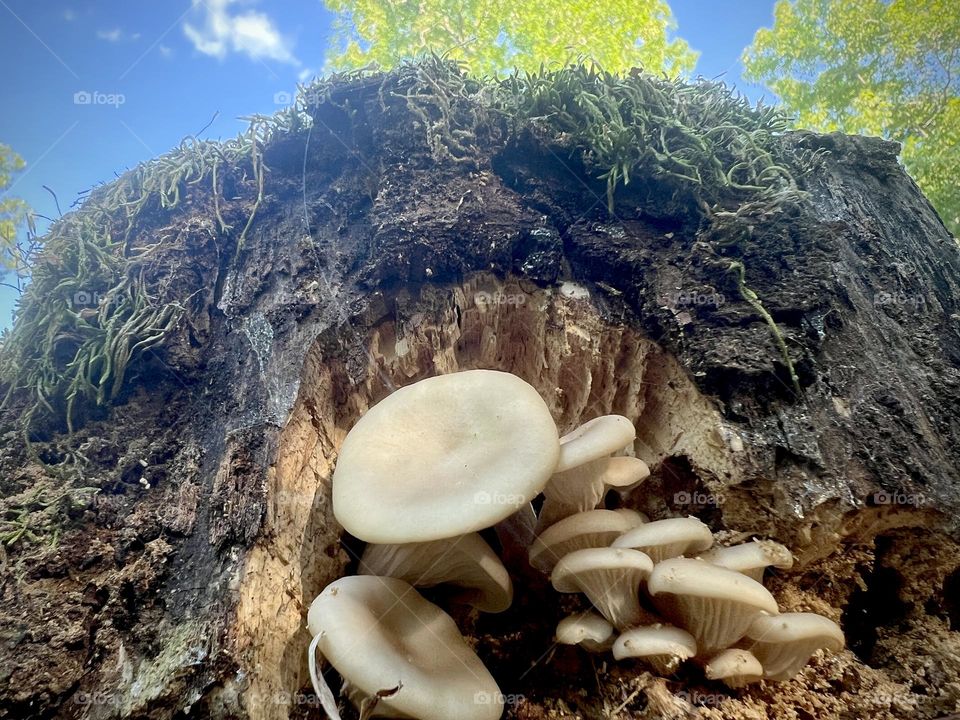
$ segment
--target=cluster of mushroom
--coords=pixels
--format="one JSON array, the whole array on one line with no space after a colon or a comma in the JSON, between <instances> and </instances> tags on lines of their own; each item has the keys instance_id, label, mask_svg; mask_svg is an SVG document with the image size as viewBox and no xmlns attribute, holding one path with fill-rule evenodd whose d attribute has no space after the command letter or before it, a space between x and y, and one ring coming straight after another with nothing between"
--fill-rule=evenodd
<instances>
[{"instance_id":1,"label":"cluster of mushroom","mask_svg":"<svg viewBox=\"0 0 960 720\"><path fill-rule=\"evenodd\" d=\"M530 564L550 575L553 586L561 592L584 592L599 612L565 619L557 629L558 642L578 643L590 650L613 649L615 657L642 656L661 672L671 672L687 657L710 658L706 673L735 685L750 677L785 678L794 673L817 648L843 645L841 632L816 636L807 630L827 619L803 614L778 614L776 603L756 578L765 565L786 565L791 559L784 547L768 542L705 552L714 542L709 530L694 518L651 522L635 511L595 509L611 487L625 492L650 474L641 459L611 456L634 441L635 429L625 417L599 417L561 438L545 403L532 386L508 372L473 370L426 379L396 391L365 413L343 441L333 479L333 511L344 529L367 544L356 575L335 580L313 601L308 614L310 674L321 704L332 720L340 720L335 698L315 665L318 652L342 675L344 695L360 709L361 718L377 716L433 719L494 720L502 715L504 695L445 610L423 598L415 588L448 585L458 590L453 598L489 613L508 609L514 593L509 572L479 531L494 528L504 547L528 547ZM641 600L641 591L662 616L681 627L663 626ZM542 493L545 499L538 518L530 502ZM698 560L679 557L702 553Z\"/></svg>"},{"instance_id":2,"label":"cluster of mushroom","mask_svg":"<svg viewBox=\"0 0 960 720\"><path fill-rule=\"evenodd\" d=\"M705 664L705 675L735 688L763 679L784 680L795 675L818 649L838 650L844 646L843 632L833 621L812 613L780 613L775 599L761 583L766 567L791 568L794 560L787 547L767 540L713 549L714 537L708 527L694 516L651 521L635 511L595 509L609 488L631 488L648 476L646 465L636 458L610 456L634 441L634 429L624 417L607 416L595 419L561 439L561 457L557 473L547 482L537 535L529 552L530 565L549 575L553 588L562 593L583 593L598 612L579 613L562 620L555 631L558 643L578 644L593 652L612 650L615 659L641 658L660 674L673 674L684 660L695 659Z\"/></svg>"}]
</instances>

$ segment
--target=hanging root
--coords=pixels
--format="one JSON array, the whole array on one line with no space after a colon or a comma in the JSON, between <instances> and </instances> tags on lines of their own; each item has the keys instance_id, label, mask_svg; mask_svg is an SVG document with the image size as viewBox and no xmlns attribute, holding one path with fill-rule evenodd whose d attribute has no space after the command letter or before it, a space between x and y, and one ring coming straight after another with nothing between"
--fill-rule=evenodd
<instances>
[{"instance_id":1,"label":"hanging root","mask_svg":"<svg viewBox=\"0 0 960 720\"><path fill-rule=\"evenodd\" d=\"M798 398L803 394L784 339L778 327L772 317L764 307L756 293L745 285L744 272L744 265L738 261L732 261L728 267L728 271L736 273L738 289L741 296L765 321L770 327L789 373L793 388Z\"/></svg>"}]
</instances>

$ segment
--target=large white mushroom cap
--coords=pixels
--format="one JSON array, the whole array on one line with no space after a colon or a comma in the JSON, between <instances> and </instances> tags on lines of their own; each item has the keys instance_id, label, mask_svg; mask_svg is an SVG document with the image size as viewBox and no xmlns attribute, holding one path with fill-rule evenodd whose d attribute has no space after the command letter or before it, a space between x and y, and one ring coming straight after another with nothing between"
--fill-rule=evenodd
<instances>
[{"instance_id":1,"label":"large white mushroom cap","mask_svg":"<svg viewBox=\"0 0 960 720\"><path fill-rule=\"evenodd\" d=\"M369 576L348 576L333 582L313 601L308 614L308 626L316 646L350 686L352 700L383 694L375 714L391 717L408 717L423 720L499 720L503 710L502 697L498 685L477 656L464 640L453 620L441 609L423 598L404 580ZM317 690L321 696L332 697L328 687Z\"/></svg>"},{"instance_id":2,"label":"large white mushroom cap","mask_svg":"<svg viewBox=\"0 0 960 720\"><path fill-rule=\"evenodd\" d=\"M551 584L560 593L582 592L610 623L620 630L641 623L646 615L639 602L639 588L653 570L653 562L643 553L635 550L610 548L588 548L565 555L555 567L551 576Z\"/></svg>"},{"instance_id":3,"label":"large white mushroom cap","mask_svg":"<svg viewBox=\"0 0 960 720\"><path fill-rule=\"evenodd\" d=\"M644 517L635 511L625 510L610 511L601 509L582 512L564 519L549 527L533 541L529 553L529 559L531 566L545 573L550 573L562 557L576 550L609 546L616 538L644 521Z\"/></svg>"},{"instance_id":4,"label":"large white mushroom cap","mask_svg":"<svg viewBox=\"0 0 960 720\"><path fill-rule=\"evenodd\" d=\"M392 545L369 544L360 560L358 574L385 576L403 579L416 587L431 587L442 584L449 584L465 588L459 599L485 612L502 612L511 605L513 594L512 582L506 569L497 555L478 533L469 533L458 537L419 543Z\"/></svg>"},{"instance_id":5,"label":"large white mushroom cap","mask_svg":"<svg viewBox=\"0 0 960 720\"><path fill-rule=\"evenodd\" d=\"M779 613L775 599L761 584L740 573L710 564L698 559L674 558L656 564L647 583L647 589L659 611L674 623L686 629L696 638L699 653L707 657L730 646L745 634L753 621L765 613L773 615Z\"/></svg>"},{"instance_id":6,"label":"large white mushroom cap","mask_svg":"<svg viewBox=\"0 0 960 720\"><path fill-rule=\"evenodd\" d=\"M562 472L609 455L622 449L634 441L637 432L628 418L617 415L607 415L592 419L560 438L560 456L555 472Z\"/></svg>"},{"instance_id":7,"label":"large white mushroom cap","mask_svg":"<svg viewBox=\"0 0 960 720\"><path fill-rule=\"evenodd\" d=\"M695 638L685 630L667 625L658 624L628 630L619 636L613 646L614 659L621 660L627 658L640 658L647 662L661 675L672 675L682 662L697 655L697 648Z\"/></svg>"},{"instance_id":8,"label":"large white mushroom cap","mask_svg":"<svg viewBox=\"0 0 960 720\"><path fill-rule=\"evenodd\" d=\"M341 447L333 479L333 508L336 518L347 531L365 541L385 544L425 541L451 537L492 526L518 510L543 490L560 457L558 432L546 405L534 388L513 374L486 370L473 370L429 378L398 390L370 409L351 429Z\"/></svg>"},{"instance_id":9,"label":"large white mushroom cap","mask_svg":"<svg viewBox=\"0 0 960 720\"><path fill-rule=\"evenodd\" d=\"M742 644L756 656L763 666L766 677L775 680L786 680L797 674L817 650L823 649L836 652L842 649L845 643L843 632L835 622L814 613L784 613L776 616L756 618L749 628Z\"/></svg>"},{"instance_id":10,"label":"large white mushroom cap","mask_svg":"<svg viewBox=\"0 0 960 720\"><path fill-rule=\"evenodd\" d=\"M698 553L710 547L713 542L713 536L709 528L696 517L672 518L650 522L635 528L623 534L613 542L611 546L637 549L645 553L656 563L677 556Z\"/></svg>"}]
</instances>

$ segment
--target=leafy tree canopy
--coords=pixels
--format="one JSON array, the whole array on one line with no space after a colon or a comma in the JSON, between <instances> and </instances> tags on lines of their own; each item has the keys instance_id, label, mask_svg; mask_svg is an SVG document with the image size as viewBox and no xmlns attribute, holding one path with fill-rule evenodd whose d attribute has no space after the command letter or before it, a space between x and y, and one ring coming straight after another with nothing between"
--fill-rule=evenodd
<instances>
[{"instance_id":1,"label":"leafy tree canopy","mask_svg":"<svg viewBox=\"0 0 960 720\"><path fill-rule=\"evenodd\" d=\"M533 71L542 64L563 63L578 56L588 56L608 71L618 72L638 65L653 73L664 72L673 77L693 69L697 55L683 40L669 37L676 24L666 0L606 0L602 2L577 0L432 0L410 2L403 0L327 0L327 6L336 14L334 50L329 60L335 69L350 69L374 63L388 70L400 61L430 50L463 62L474 75L491 74L516 68Z\"/></svg>"},{"instance_id":2,"label":"leafy tree canopy","mask_svg":"<svg viewBox=\"0 0 960 720\"><path fill-rule=\"evenodd\" d=\"M960 4L955 0L780 0L775 7L773 28L761 28L743 55L748 78L765 83L782 99L786 110L796 114L798 125L819 130L877 135L902 142L902 160L954 234L960 233L960 183L956 177L960 161Z\"/></svg>"},{"instance_id":3,"label":"leafy tree canopy","mask_svg":"<svg viewBox=\"0 0 960 720\"><path fill-rule=\"evenodd\" d=\"M0 266L12 269L16 267L19 255L16 251L18 230L28 219L29 207L22 199L8 196L7 190L11 185L16 174L23 170L26 164L24 160L7 145L0 144Z\"/></svg>"}]
</instances>

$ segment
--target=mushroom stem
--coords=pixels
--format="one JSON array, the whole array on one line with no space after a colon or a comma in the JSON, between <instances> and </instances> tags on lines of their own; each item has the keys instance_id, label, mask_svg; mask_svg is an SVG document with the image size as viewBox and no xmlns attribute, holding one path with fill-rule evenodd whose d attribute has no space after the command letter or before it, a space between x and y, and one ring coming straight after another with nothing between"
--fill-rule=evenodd
<instances>
[{"instance_id":1,"label":"mushroom stem","mask_svg":"<svg viewBox=\"0 0 960 720\"><path fill-rule=\"evenodd\" d=\"M311 641L308 650L308 666L313 688L318 698L322 708L330 720L342 720L334 695L322 674L317 672L317 664L316 659L317 647L322 635L318 633Z\"/></svg>"}]
</instances>

